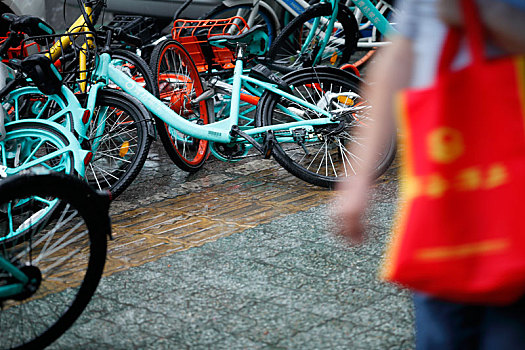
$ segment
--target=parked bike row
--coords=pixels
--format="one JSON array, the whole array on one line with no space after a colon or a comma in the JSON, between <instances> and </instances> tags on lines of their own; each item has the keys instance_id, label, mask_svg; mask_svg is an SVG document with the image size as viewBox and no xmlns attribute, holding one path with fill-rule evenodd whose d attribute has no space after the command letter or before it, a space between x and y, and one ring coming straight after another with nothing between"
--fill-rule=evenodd
<instances>
[{"instance_id":1,"label":"parked bike row","mask_svg":"<svg viewBox=\"0 0 525 350\"><path fill-rule=\"evenodd\" d=\"M178 12L168 36L158 35L152 19L133 16L116 16L108 26L97 25L106 0L78 0L81 16L62 34L57 34L44 20L29 16L1 15L11 26L0 47L0 100L0 330L0 348L45 347L66 331L87 305L102 275L110 226L108 215L109 201L119 196L135 179L145 162L151 144L158 136L172 161L181 169L190 172L198 171L212 155L221 161L236 162L254 156L273 157L281 166L300 179L315 185L332 188L341 180L358 173L365 129L374 123L369 114L371 107L361 93L364 81L353 61L356 51L365 49L363 63L393 30L388 20L393 8L389 2L364 0L343 2L328 0L309 4L297 0L302 9L291 8L289 2L277 1L283 9L277 12L262 0L256 6L223 4L201 19L182 19L183 8ZM384 142L376 167L376 176L383 174L395 158L396 138L394 132ZM30 321L35 318L42 321L36 326Z\"/></svg>"}]
</instances>

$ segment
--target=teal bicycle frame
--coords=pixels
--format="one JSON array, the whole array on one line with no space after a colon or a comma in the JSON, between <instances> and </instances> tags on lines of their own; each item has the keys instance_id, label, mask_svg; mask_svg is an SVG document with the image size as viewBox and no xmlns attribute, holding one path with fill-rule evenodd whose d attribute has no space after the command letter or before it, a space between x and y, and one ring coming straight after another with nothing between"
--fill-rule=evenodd
<instances>
[{"instance_id":1,"label":"teal bicycle frame","mask_svg":"<svg viewBox=\"0 0 525 350\"><path fill-rule=\"evenodd\" d=\"M12 264L2 256L0 254L0 270L4 270L17 280L17 282L8 284L0 287L0 300L9 298L23 292L24 288L30 281L28 276L19 269Z\"/></svg>"},{"instance_id":2,"label":"teal bicycle frame","mask_svg":"<svg viewBox=\"0 0 525 350\"><path fill-rule=\"evenodd\" d=\"M301 55L303 55L308 48L310 43L314 38L315 33L321 21L321 17L316 17L313 22L308 35L306 39L304 44L301 49ZM325 33L330 33L333 31L339 10L339 0L330 0L332 7L332 14L327 26ZM318 53L314 61L313 65L318 64L321 60L323 56L324 51L328 42L330 38L330 35L325 35L322 42ZM324 0L320 2L325 2Z\"/></svg>"},{"instance_id":3,"label":"teal bicycle frame","mask_svg":"<svg viewBox=\"0 0 525 350\"><path fill-rule=\"evenodd\" d=\"M10 168L6 168L0 167L0 177L5 177L17 174L30 168L41 165L44 166L45 162L55 159L65 154L70 153L74 161L73 168L82 178L85 174L85 169L84 160L89 152L82 149L78 139L66 128L51 120L39 119L39 122L49 126L56 130L67 139L69 145L48 153L34 160L28 160L34 155L32 154L25 157L26 161L16 167L16 172L12 173ZM26 123L27 119L14 121L5 124L7 126ZM2 159L3 164L7 164L6 152L2 152L4 159ZM43 137L48 135L46 133L42 132ZM17 136L13 133L8 135L13 135Z\"/></svg>"},{"instance_id":4,"label":"teal bicycle frame","mask_svg":"<svg viewBox=\"0 0 525 350\"><path fill-rule=\"evenodd\" d=\"M306 101L300 99L293 95L279 89L276 84L267 83L243 74L242 50L239 50L234 70L230 114L228 118L219 121L204 125L195 124L183 118L133 80L110 64L111 56L105 52L98 57L99 61L93 75L98 80L110 80L129 94L137 98L152 112L168 125L183 133L199 139L222 143L240 142L231 133L232 127L237 126L239 122L239 104L243 82L253 83L267 90L292 101L325 117L311 120L304 120L290 110L280 107L290 115L295 116L296 122L260 127L251 128L244 131L247 135L258 139L267 131L290 130L300 127L332 124L337 122L331 114Z\"/></svg>"},{"instance_id":5,"label":"teal bicycle frame","mask_svg":"<svg viewBox=\"0 0 525 350\"><path fill-rule=\"evenodd\" d=\"M49 95L47 100L44 104L35 102L32 109L38 122L55 129L67 139L69 146L57 150L35 160L20 165L17 169L17 173L43 163L58 156L69 152L74 155L74 169L80 176L84 177L85 173L84 159L88 156L89 152L81 148L82 141L87 139L87 130L91 121L93 108L90 111L90 118L85 121L83 117L87 112L81 105L73 92L65 86L61 86L61 96L57 95ZM14 107L17 111L20 108L19 103L23 96L42 95L39 89L33 86L26 86L10 92L10 100L14 101ZM52 103L56 104L60 110L51 117L47 114L48 108ZM13 124L26 122L27 119L9 121L6 126ZM78 138L70 131L75 129ZM7 170L6 176L14 175ZM101 130L97 136L102 137L102 132ZM4 165L6 160L3 158Z\"/></svg>"},{"instance_id":6,"label":"teal bicycle frame","mask_svg":"<svg viewBox=\"0 0 525 350\"><path fill-rule=\"evenodd\" d=\"M370 0L351 0L355 5L371 22L382 34L389 38L396 34L397 32L388 21L374 5Z\"/></svg>"},{"instance_id":7,"label":"teal bicycle frame","mask_svg":"<svg viewBox=\"0 0 525 350\"><path fill-rule=\"evenodd\" d=\"M369 0L351 0L355 5L365 16L369 18L373 25L383 34L387 37L390 37L396 33L396 31L387 20ZM314 35L321 22L322 18L320 17L316 17L313 22L308 35L301 49L300 55L304 55L306 50L308 49L312 40L315 40ZM332 33L336 22L339 11L339 0L320 1L323 2L330 2L333 10L329 21L326 27L325 33ZM330 35L324 35L324 37L319 48L319 51L313 63L314 66L321 62L326 47L330 38Z\"/></svg>"}]
</instances>

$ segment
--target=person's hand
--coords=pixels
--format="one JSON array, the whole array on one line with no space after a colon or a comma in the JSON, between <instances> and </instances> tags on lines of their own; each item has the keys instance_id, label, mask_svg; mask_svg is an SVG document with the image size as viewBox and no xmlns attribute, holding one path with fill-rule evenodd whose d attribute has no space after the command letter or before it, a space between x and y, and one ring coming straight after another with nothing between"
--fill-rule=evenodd
<instances>
[{"instance_id":1,"label":"person's hand","mask_svg":"<svg viewBox=\"0 0 525 350\"><path fill-rule=\"evenodd\" d=\"M354 245L362 243L365 238L365 232L363 224L363 216L368 204L368 196L369 180L364 176L357 176L353 178L350 178L339 186L339 191L334 214L337 223L336 234L346 239L350 244Z\"/></svg>"}]
</instances>

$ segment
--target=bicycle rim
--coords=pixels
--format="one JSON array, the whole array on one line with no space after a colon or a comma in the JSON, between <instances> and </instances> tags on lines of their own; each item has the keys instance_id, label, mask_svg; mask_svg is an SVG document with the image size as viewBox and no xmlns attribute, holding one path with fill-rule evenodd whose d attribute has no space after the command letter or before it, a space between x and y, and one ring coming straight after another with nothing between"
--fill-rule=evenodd
<instances>
[{"instance_id":1,"label":"bicycle rim","mask_svg":"<svg viewBox=\"0 0 525 350\"><path fill-rule=\"evenodd\" d=\"M329 3L320 3L310 7L310 8L290 22L281 32L272 45L268 53L268 57L274 64L290 68L312 67L319 55L320 59L316 65L324 65L336 67L348 61L351 53L355 50L358 36L357 25L354 18L349 16L346 10L341 5L333 31L330 33L326 33L326 29L333 9ZM323 38L327 35L331 36L323 52L319 52ZM314 30L313 22L317 17L322 19L315 28L315 32L311 35L310 31ZM310 35L312 39L307 41Z\"/></svg>"},{"instance_id":2,"label":"bicycle rim","mask_svg":"<svg viewBox=\"0 0 525 350\"><path fill-rule=\"evenodd\" d=\"M195 98L199 97L204 91L200 77L193 61L185 49L178 42L170 40L155 48L152 54L152 62L157 75L161 100L182 117L196 124L209 124L208 113L206 101L192 102ZM192 172L197 170L203 165L208 153L209 144L207 140L201 140L185 134L162 122L158 121L158 131L165 148L173 161L183 170Z\"/></svg>"}]
</instances>

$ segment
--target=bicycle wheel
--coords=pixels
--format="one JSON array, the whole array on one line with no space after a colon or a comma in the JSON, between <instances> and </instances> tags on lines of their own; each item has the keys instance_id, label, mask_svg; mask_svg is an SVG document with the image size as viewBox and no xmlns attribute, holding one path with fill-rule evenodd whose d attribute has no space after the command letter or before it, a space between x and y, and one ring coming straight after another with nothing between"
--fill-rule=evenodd
<instances>
[{"instance_id":1,"label":"bicycle wheel","mask_svg":"<svg viewBox=\"0 0 525 350\"><path fill-rule=\"evenodd\" d=\"M372 61L372 59L380 46L386 44L386 39L382 33L377 29L367 17L363 17L359 25L361 38L359 39L356 50L348 62L358 68L362 68ZM389 21L391 25L395 24L391 22L397 12L393 6L393 2L388 0L378 0L373 2L373 3L381 14Z\"/></svg>"},{"instance_id":2,"label":"bicycle wheel","mask_svg":"<svg viewBox=\"0 0 525 350\"><path fill-rule=\"evenodd\" d=\"M243 17L247 22L253 8L253 4L243 4L228 6L221 4L202 17L204 19L216 19L229 18L235 16ZM261 24L265 26L265 31L268 35L270 44L274 41L279 30L280 26L275 15L272 11L270 7L266 8L261 1L258 13L255 18L254 22L250 27ZM238 34L237 32L232 34Z\"/></svg>"},{"instance_id":3,"label":"bicycle wheel","mask_svg":"<svg viewBox=\"0 0 525 350\"><path fill-rule=\"evenodd\" d=\"M23 239L19 239L16 245L10 245L0 242L0 255L30 279L21 292L4 294L0 301L0 327L2 334L0 341L0 349L42 349L50 344L66 331L84 310L95 291L102 275L106 256L107 236L110 232L108 213L108 198L97 193L81 180L61 174L50 174L46 175L25 175L13 177L0 182L0 237L10 233L11 228L25 225L30 227L30 234ZM39 215L37 206L25 205L23 210L11 210L21 202L30 203L43 200L58 201L62 203L53 216L44 221L38 220L38 224L32 221ZM6 288L20 281L13 275L8 272L4 265L0 265L0 288Z\"/></svg>"},{"instance_id":4,"label":"bicycle wheel","mask_svg":"<svg viewBox=\"0 0 525 350\"><path fill-rule=\"evenodd\" d=\"M209 124L209 116L207 104L205 100L196 103L192 101L201 95L204 91L202 82L192 58L180 43L174 40L166 40L157 45L153 51L151 63L152 69L157 76L161 100L182 117L196 124ZM167 124L156 118L158 134L170 158L180 169L193 173L202 167L208 155L209 145L208 140L201 140L182 133Z\"/></svg>"},{"instance_id":5,"label":"bicycle wheel","mask_svg":"<svg viewBox=\"0 0 525 350\"><path fill-rule=\"evenodd\" d=\"M329 67L320 67L299 70L282 77L292 87L295 96L311 103L337 117L339 123L315 126L298 127L276 131L275 136L278 142L273 149L274 158L289 172L303 180L315 185L332 188L336 183L346 177L356 175L361 164L359 156L364 146L362 132L374 122L370 116L370 107L365 99L361 96L358 78L344 71ZM258 125L271 125L282 124L305 119L315 119L320 117L319 113L301 106L272 93L265 92L260 101L257 112ZM396 143L395 132L385 141L382 150L377 156L377 162L374 168L376 176L380 176L388 167L395 157Z\"/></svg>"},{"instance_id":6,"label":"bicycle wheel","mask_svg":"<svg viewBox=\"0 0 525 350\"><path fill-rule=\"evenodd\" d=\"M138 100L121 91L105 89L98 92L97 98L92 120L87 133L88 144L84 146L93 152L93 157L86 167L86 178L91 185L99 189L106 189L110 191L112 200L120 195L134 180L142 168L148 154L152 139L149 130L149 114Z\"/></svg>"},{"instance_id":7,"label":"bicycle wheel","mask_svg":"<svg viewBox=\"0 0 525 350\"><path fill-rule=\"evenodd\" d=\"M271 46L267 56L271 63L289 68L310 67L314 65L314 62L320 50L320 46L325 35L326 27L332 13L332 8L330 3L319 3L309 7L306 11L291 21L281 32ZM357 24L354 17L345 6L340 5L334 29L326 46L320 60L316 65L325 65L337 67L347 62L356 47L359 34ZM317 18L323 18L317 27L310 43L305 43L311 31L313 20Z\"/></svg>"},{"instance_id":8,"label":"bicycle wheel","mask_svg":"<svg viewBox=\"0 0 525 350\"><path fill-rule=\"evenodd\" d=\"M76 143L75 148L80 149L78 142L72 134L67 137L65 131L58 126L54 127L43 122L23 120L6 125L6 138L0 142L0 179L29 172L46 172L51 171L74 175L77 171L76 165L79 161L75 160L76 154L70 144ZM0 236L0 242L5 244L15 241L21 237L25 237L29 232L27 227L21 225L18 230L14 230L8 235ZM40 202L40 221L46 221L56 206L57 202Z\"/></svg>"},{"instance_id":9,"label":"bicycle wheel","mask_svg":"<svg viewBox=\"0 0 525 350\"><path fill-rule=\"evenodd\" d=\"M112 62L111 63L129 76L156 97L159 97L158 85L156 79L147 63L139 56L129 51L121 49L115 49L111 51ZM110 83L109 86L113 88L118 88Z\"/></svg>"}]
</instances>

